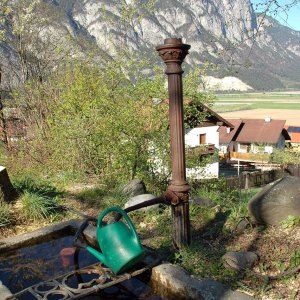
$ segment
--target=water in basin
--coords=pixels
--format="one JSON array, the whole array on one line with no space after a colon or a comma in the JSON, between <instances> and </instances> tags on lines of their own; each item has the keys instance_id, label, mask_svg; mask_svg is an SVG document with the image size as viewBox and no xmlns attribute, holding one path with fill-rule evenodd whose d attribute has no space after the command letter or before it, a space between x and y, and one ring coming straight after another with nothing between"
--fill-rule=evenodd
<instances>
[{"instance_id":1,"label":"water in basin","mask_svg":"<svg viewBox=\"0 0 300 300\"><path fill-rule=\"evenodd\" d=\"M0 280L10 289L13 294L40 282L52 279L67 273L92 264L98 262L97 259L84 249L77 249L74 256L73 240L73 236L63 236L63 237L39 244L18 249L19 250L10 251L0 256ZM113 286L100 291L99 293L81 298L82 299L144 299L153 300L162 298L155 294L146 283L150 275L145 273ZM68 286L77 287L79 282L84 281L88 281L93 278L94 274L81 274L78 276L73 275L69 280ZM17 299L24 299L28 300L37 298L32 297L30 293L25 293ZM62 299L62 295L52 296L47 299Z\"/></svg>"}]
</instances>

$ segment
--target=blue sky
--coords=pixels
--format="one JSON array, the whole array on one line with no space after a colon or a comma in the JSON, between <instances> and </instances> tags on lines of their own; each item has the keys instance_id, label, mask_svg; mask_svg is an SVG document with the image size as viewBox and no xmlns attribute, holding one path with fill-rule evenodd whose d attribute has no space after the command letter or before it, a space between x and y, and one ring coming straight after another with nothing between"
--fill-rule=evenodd
<instances>
[{"instance_id":1,"label":"blue sky","mask_svg":"<svg viewBox=\"0 0 300 300\"><path fill-rule=\"evenodd\" d=\"M300 31L300 1L290 0L277 0L278 4L283 6L288 5L294 2L297 2L290 8L285 10L287 11L285 12L281 9L275 10L275 6L273 4L270 8L270 13L268 14L274 17L283 25L291 27L292 29ZM251 0L254 9L259 12L265 10L267 1L265 0Z\"/></svg>"}]
</instances>

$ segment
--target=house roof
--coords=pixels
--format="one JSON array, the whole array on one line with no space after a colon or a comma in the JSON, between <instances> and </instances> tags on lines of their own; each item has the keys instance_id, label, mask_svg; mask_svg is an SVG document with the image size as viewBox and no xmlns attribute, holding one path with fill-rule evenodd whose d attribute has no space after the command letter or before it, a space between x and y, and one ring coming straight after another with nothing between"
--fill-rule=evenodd
<instances>
[{"instance_id":1,"label":"house roof","mask_svg":"<svg viewBox=\"0 0 300 300\"><path fill-rule=\"evenodd\" d=\"M197 108L202 111L207 113L206 120L200 124L198 125L201 126L210 126L214 124L216 125L223 126L231 128L234 128L234 125L230 122L222 117L207 106L202 103L197 107Z\"/></svg>"},{"instance_id":2,"label":"house roof","mask_svg":"<svg viewBox=\"0 0 300 300\"><path fill-rule=\"evenodd\" d=\"M300 133L298 132L289 132L289 134L291 138L291 143L300 143Z\"/></svg>"},{"instance_id":3,"label":"house roof","mask_svg":"<svg viewBox=\"0 0 300 300\"><path fill-rule=\"evenodd\" d=\"M270 119L270 121L266 121L263 119L243 119L241 120L228 120L229 122L234 123L236 122L236 127L233 133L228 135L222 134L222 141L220 138L220 143L228 143L232 140L242 143L268 143L273 144L277 143L279 138L282 133L286 140L290 140L290 136L284 127L286 120L278 120ZM221 139L221 133L220 136Z\"/></svg>"},{"instance_id":4,"label":"house roof","mask_svg":"<svg viewBox=\"0 0 300 300\"><path fill-rule=\"evenodd\" d=\"M286 125L285 128L286 128L288 133L291 138L291 142L294 143L300 143L300 127L296 126L290 126Z\"/></svg>"},{"instance_id":5,"label":"house roof","mask_svg":"<svg viewBox=\"0 0 300 300\"><path fill-rule=\"evenodd\" d=\"M228 127L233 128L234 126L229 121L225 119L215 112L210 108L204 104L200 102L198 102L196 107L198 111L206 113L204 121L203 121L197 126L200 127L211 126L215 126L215 125ZM194 104L192 100L188 98L184 98L183 100L184 104L190 105ZM168 104L169 106L169 99L165 99L163 102Z\"/></svg>"},{"instance_id":6,"label":"house roof","mask_svg":"<svg viewBox=\"0 0 300 300\"><path fill-rule=\"evenodd\" d=\"M242 122L242 120L236 120L232 119L234 120L230 120L230 123L234 126L228 133L228 129L226 127L222 126L219 128L219 140L220 144L229 144L234 138L235 137L238 130L239 129Z\"/></svg>"}]
</instances>

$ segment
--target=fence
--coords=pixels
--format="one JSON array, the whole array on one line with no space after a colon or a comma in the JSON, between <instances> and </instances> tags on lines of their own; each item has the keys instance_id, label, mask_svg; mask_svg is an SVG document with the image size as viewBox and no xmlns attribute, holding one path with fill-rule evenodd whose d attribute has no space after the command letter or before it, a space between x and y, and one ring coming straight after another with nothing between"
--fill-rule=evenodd
<instances>
[{"instance_id":1,"label":"fence","mask_svg":"<svg viewBox=\"0 0 300 300\"><path fill-rule=\"evenodd\" d=\"M262 171L247 172L243 172L238 176L222 177L225 181L225 185L233 189L248 189L252 187L259 187L265 185L283 177L289 175L293 176L300 177L300 165L289 165L285 168ZM213 183L219 180L215 178L213 179L203 179L194 181L192 185L196 187L209 182Z\"/></svg>"},{"instance_id":2,"label":"fence","mask_svg":"<svg viewBox=\"0 0 300 300\"><path fill-rule=\"evenodd\" d=\"M300 177L300 165L288 165L286 169L286 170L288 174L293 176Z\"/></svg>"},{"instance_id":3,"label":"fence","mask_svg":"<svg viewBox=\"0 0 300 300\"><path fill-rule=\"evenodd\" d=\"M226 182L226 183L229 187L236 188L247 189L253 187L257 187L265 185L278 179L288 174L287 172L286 172L282 169L278 169L274 170L262 171L248 172L244 172L238 176L229 177L225 178Z\"/></svg>"}]
</instances>

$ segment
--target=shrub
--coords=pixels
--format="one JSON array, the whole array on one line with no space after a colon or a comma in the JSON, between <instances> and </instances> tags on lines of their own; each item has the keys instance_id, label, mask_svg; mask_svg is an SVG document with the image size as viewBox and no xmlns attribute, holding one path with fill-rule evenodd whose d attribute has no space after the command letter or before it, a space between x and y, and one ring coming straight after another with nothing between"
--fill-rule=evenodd
<instances>
[{"instance_id":1,"label":"shrub","mask_svg":"<svg viewBox=\"0 0 300 300\"><path fill-rule=\"evenodd\" d=\"M134 178L149 178L154 180L153 186L157 186L156 182L165 180L170 172L169 138L168 123L168 104L162 100L167 98L167 91L165 87L165 76L161 68L153 67L153 63L147 60L135 61L126 58L127 63L125 68L122 56L103 65L101 69L93 66L88 62L74 62L53 70L52 74L43 82L31 80L27 82L25 86L14 92L12 96L19 106L26 128L26 139L22 140L18 146L14 160L24 171L24 166L50 176L63 172L68 173L80 173L80 175L96 175L103 183L115 186ZM185 96L195 103L186 108L189 112L189 118L197 124L204 118L204 113L195 109L200 101L209 104L213 101L214 96L198 92L199 81L198 70L187 74L185 81ZM153 71L151 78L143 71L150 66ZM157 171L157 160L165 167Z\"/></svg>"}]
</instances>

